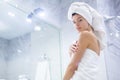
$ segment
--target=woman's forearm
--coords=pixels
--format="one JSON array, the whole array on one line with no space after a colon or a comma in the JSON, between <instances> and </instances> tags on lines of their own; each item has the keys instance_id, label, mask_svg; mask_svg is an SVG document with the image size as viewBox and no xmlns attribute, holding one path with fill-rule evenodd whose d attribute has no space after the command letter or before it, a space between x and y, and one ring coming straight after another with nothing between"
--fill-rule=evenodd
<instances>
[{"instance_id":1,"label":"woman's forearm","mask_svg":"<svg viewBox=\"0 0 120 80\"><path fill-rule=\"evenodd\" d=\"M76 66L72 65L69 65L67 68L67 69L64 76L63 80L70 80L72 77L76 69L77 69Z\"/></svg>"}]
</instances>

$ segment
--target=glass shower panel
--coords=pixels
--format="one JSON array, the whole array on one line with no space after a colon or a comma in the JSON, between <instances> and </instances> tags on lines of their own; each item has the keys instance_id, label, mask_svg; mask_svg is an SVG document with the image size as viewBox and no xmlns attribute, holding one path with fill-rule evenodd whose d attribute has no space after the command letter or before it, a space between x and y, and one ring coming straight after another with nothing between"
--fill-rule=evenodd
<instances>
[{"instance_id":1,"label":"glass shower panel","mask_svg":"<svg viewBox=\"0 0 120 80\"><path fill-rule=\"evenodd\" d=\"M31 55L35 55L32 58L34 62L35 67L34 68L36 69L35 74L35 80L43 79L44 80L61 80L61 63L60 48L60 34L58 29L50 24L46 23L42 21L38 22L37 23L37 24L40 28L42 30L38 31L34 31L31 35Z\"/></svg>"}]
</instances>

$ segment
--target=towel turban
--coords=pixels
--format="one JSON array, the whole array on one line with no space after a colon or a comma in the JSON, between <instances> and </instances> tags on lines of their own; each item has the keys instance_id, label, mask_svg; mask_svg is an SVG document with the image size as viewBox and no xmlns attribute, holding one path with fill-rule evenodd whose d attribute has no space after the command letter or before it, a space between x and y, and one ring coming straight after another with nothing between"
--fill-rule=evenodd
<instances>
[{"instance_id":1,"label":"towel turban","mask_svg":"<svg viewBox=\"0 0 120 80\"><path fill-rule=\"evenodd\" d=\"M72 20L72 14L75 13L79 14L80 15L86 19L88 23L92 26L94 30L94 34L95 34L100 43L100 46L101 50L105 48L106 45L104 41L105 35L105 31L103 27L104 27L104 20L102 16L94 9L86 3L82 2L75 2L71 4L68 11L68 19L71 20Z\"/></svg>"}]
</instances>

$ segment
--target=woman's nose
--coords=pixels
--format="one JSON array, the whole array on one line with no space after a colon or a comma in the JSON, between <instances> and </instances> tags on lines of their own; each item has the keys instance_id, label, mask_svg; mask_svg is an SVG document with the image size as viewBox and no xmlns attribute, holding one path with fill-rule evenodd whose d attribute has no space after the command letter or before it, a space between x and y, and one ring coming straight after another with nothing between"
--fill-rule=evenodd
<instances>
[{"instance_id":1,"label":"woman's nose","mask_svg":"<svg viewBox=\"0 0 120 80\"><path fill-rule=\"evenodd\" d=\"M79 27L79 24L77 23L75 24L76 28Z\"/></svg>"}]
</instances>

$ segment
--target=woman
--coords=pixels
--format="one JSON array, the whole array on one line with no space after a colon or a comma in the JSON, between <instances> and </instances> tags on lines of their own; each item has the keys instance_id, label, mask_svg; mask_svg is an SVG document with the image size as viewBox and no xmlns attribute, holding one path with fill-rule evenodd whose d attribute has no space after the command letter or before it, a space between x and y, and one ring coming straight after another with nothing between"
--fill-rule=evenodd
<instances>
[{"instance_id":1,"label":"woman","mask_svg":"<svg viewBox=\"0 0 120 80\"><path fill-rule=\"evenodd\" d=\"M68 14L68 18L74 23L75 27L80 34L79 38L76 42L76 43L71 46L70 51L71 57L72 55L71 61L68 66L64 76L63 80L96 80L96 76L98 71L97 66L100 63L98 63L101 52L104 48L105 46L103 40L104 31L102 27L101 27L103 24L103 18L92 8L87 4L82 2L75 2L73 3L72 3L69 9Z\"/></svg>"}]
</instances>

